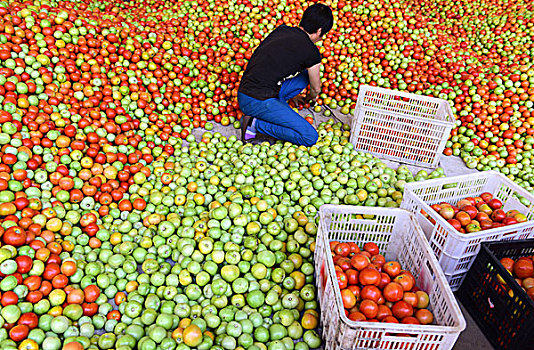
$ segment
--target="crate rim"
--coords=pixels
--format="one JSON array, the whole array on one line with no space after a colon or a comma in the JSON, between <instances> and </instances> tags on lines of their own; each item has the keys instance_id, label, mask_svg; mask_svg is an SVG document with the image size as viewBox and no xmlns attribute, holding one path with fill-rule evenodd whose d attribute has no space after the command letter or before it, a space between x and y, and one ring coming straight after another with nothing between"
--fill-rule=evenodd
<instances>
[{"instance_id":1,"label":"crate rim","mask_svg":"<svg viewBox=\"0 0 534 350\"><path fill-rule=\"evenodd\" d=\"M477 178L482 178L492 176L500 177L503 181L507 182L517 192L522 192L521 195L527 196L534 200L534 195L529 192L501 173L493 170L488 170L486 171L475 172L467 174L438 178L437 178L416 182L407 182L405 185L405 190L409 190L413 192L414 189L424 188L428 185L443 183L444 181L448 181L446 184L454 183L460 180L476 177Z\"/></svg>"},{"instance_id":2,"label":"crate rim","mask_svg":"<svg viewBox=\"0 0 534 350\"><path fill-rule=\"evenodd\" d=\"M502 241L487 241L481 243L481 250L483 249L489 255L491 259L497 262L496 267L498 273L504 275L503 279L513 281L513 283L508 283L508 285L514 292L514 296L520 298L524 299L523 302L526 302L534 311L534 300L528 297L523 289L519 285L515 280L512 275L508 272L500 262L500 259L497 258L491 249L491 246L495 246L505 244L521 245L522 244L531 244L534 249L534 239L526 239L524 240Z\"/></svg>"},{"instance_id":3,"label":"crate rim","mask_svg":"<svg viewBox=\"0 0 534 350\"><path fill-rule=\"evenodd\" d=\"M455 125L453 121L448 121L436 119L431 119L415 116L410 116L410 119L415 120L421 122L427 123L431 120L432 124L439 125L444 127L451 128ZM362 109L379 113L384 113L384 111L382 110L371 107L359 107ZM361 125L365 124L363 122L359 121L356 115L358 113L356 109L355 111L354 120L353 124L357 124Z\"/></svg>"},{"instance_id":4,"label":"crate rim","mask_svg":"<svg viewBox=\"0 0 534 350\"><path fill-rule=\"evenodd\" d=\"M449 334L463 332L466 327L466 322L456 299L445 278L442 270L437 259L431 250L424 234L413 214L409 210L398 208L377 208L360 206L338 205L326 204L320 207L319 216L326 210L342 207L354 211L358 210L359 213L366 211L373 215L378 215L388 213L398 213L402 215L407 215L409 219L414 225L416 233L425 244L424 248L427 252L431 260L431 264L436 274L435 278L439 281L441 288L453 309L452 313L458 316L458 325L454 326L434 325L413 325L389 323L359 322L353 321L347 318L344 312L341 308L342 303L340 290L338 284L334 283L335 307L338 308L340 319L348 325L352 327L372 329L378 331L383 331L385 327L392 332L398 331L398 333L423 333L436 332ZM333 260L327 254L328 273L334 271ZM326 236L322 238L325 240L325 250L330 240Z\"/></svg>"},{"instance_id":5,"label":"crate rim","mask_svg":"<svg viewBox=\"0 0 534 350\"><path fill-rule=\"evenodd\" d=\"M379 92L388 93L394 92L402 96L415 98L420 97L431 100L433 102L446 105L447 112L445 120L435 119L430 120L435 121L441 122L448 125L454 124L456 120L453 115L452 109L449 102L443 99L438 98L433 96L421 95L413 93L406 92L394 89L389 89L380 87L376 87L371 85L365 84L359 85L357 104L358 108L356 108L355 113L359 108L372 109L377 111L381 111L370 107L363 107L361 106L363 99L359 96L363 96L362 92L369 91L375 91ZM417 118L428 122L429 118L412 117Z\"/></svg>"}]
</instances>

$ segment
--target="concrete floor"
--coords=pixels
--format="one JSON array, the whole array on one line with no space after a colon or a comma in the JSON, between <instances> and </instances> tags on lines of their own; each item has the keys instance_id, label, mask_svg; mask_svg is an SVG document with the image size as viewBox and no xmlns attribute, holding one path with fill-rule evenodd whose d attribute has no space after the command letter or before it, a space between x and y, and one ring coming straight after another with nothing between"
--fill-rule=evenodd
<instances>
[{"instance_id":1,"label":"concrete floor","mask_svg":"<svg viewBox=\"0 0 534 350\"><path fill-rule=\"evenodd\" d=\"M454 350L492 350L493 348L487 340L464 307L459 303L467 324L465 331L461 333L453 349ZM467 174L477 172L477 170L467 168L464 163L460 158L451 156L449 157L441 155L439 166L443 168L447 176L454 176ZM214 122L213 132L219 132L224 135L229 136L234 135L240 138L240 131L230 126L226 127ZM303 110L299 113L304 116L309 113L314 115L315 123L317 127L321 122L326 121L332 117L327 118L321 113L316 113L310 110ZM333 111L333 116L334 120L341 121L350 125L353 116L344 116L338 111ZM198 141L200 140L202 133L206 130L200 129L192 131ZM395 169L401 164L393 161L383 161L389 166ZM414 166L408 166L410 170L414 173L422 169L429 170L425 168L421 168ZM264 140L268 138L260 136Z\"/></svg>"}]
</instances>

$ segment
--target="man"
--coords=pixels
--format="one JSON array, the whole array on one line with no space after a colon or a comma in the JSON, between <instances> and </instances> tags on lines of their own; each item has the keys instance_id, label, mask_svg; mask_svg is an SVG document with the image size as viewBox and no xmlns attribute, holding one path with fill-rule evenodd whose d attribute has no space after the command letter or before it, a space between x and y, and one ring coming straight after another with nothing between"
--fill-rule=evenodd
<instances>
[{"instance_id":1,"label":"man","mask_svg":"<svg viewBox=\"0 0 534 350\"><path fill-rule=\"evenodd\" d=\"M333 17L331 9L323 4L314 4L306 9L301 19L299 27L279 26L258 46L249 61L240 83L238 94L238 101L241 109L245 115L241 120L241 137L243 141L249 140L255 137L257 132L299 145L310 146L314 145L319 137L313 126L291 108L287 101L291 99L297 105L309 102L314 102L321 90L320 70L321 58L319 50L315 45L333 27ZM298 95L310 84L309 92L306 96Z\"/></svg>"}]
</instances>

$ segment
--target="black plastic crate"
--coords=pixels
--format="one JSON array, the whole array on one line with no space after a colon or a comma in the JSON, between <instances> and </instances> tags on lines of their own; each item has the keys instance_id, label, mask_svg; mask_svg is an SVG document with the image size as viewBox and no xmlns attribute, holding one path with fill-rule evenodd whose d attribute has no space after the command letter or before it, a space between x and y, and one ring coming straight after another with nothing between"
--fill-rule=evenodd
<instances>
[{"instance_id":1,"label":"black plastic crate","mask_svg":"<svg viewBox=\"0 0 534 350\"><path fill-rule=\"evenodd\" d=\"M534 349L534 302L515 281L513 277L500 263L500 259L507 257L514 259L521 257L534 255L534 240L520 240L514 241L482 242L480 250L463 283L456 294L458 298L490 342L496 349L519 350ZM511 296L502 283L503 280L511 290Z\"/></svg>"}]
</instances>

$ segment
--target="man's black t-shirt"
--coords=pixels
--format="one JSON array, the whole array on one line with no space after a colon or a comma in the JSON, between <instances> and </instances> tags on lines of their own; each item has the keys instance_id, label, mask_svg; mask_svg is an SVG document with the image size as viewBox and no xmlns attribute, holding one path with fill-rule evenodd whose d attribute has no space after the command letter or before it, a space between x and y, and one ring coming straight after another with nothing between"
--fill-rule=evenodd
<instances>
[{"instance_id":1,"label":"man's black t-shirt","mask_svg":"<svg viewBox=\"0 0 534 350\"><path fill-rule=\"evenodd\" d=\"M311 40L306 32L297 27L290 27L285 25L281 25L265 38L263 42L257 47L248 63L246 70L242 77L239 88L239 92L257 99L262 100L278 96L282 82L297 75L307 69L321 62L321 56L318 49Z\"/></svg>"}]
</instances>

